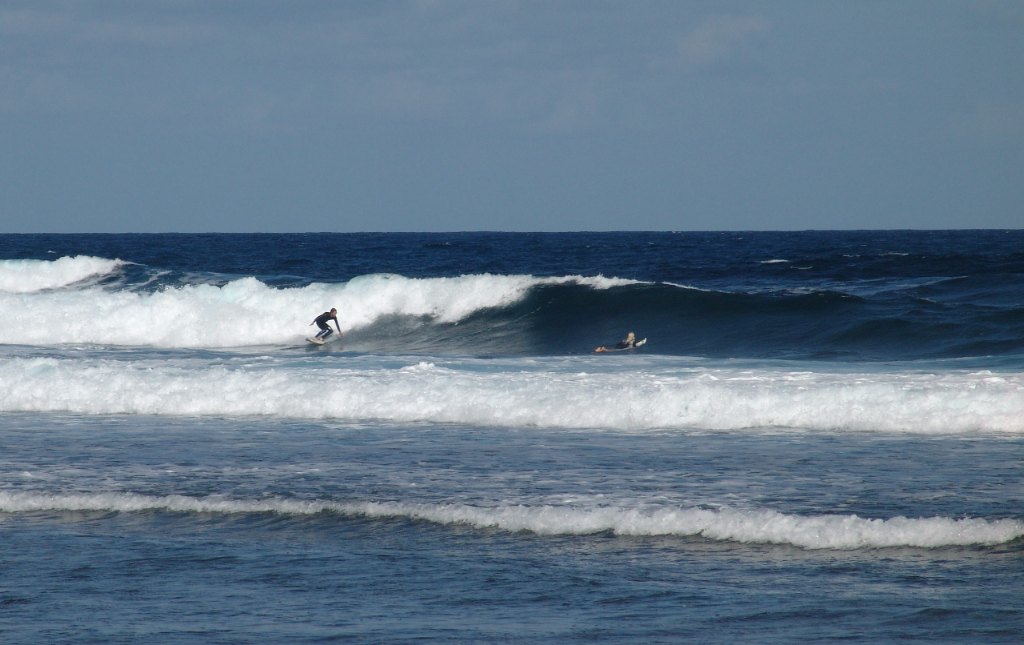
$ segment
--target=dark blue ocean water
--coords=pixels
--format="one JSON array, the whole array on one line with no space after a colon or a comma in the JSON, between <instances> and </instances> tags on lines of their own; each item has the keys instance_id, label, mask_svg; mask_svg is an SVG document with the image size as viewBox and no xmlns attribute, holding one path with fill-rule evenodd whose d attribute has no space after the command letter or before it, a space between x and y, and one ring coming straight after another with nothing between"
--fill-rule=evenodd
<instances>
[{"instance_id":1,"label":"dark blue ocean water","mask_svg":"<svg viewBox=\"0 0 1024 645\"><path fill-rule=\"evenodd\" d=\"M0 244L0 641L11 643L502 642L1022 642L1024 628L1024 231L703 233L161 235L3 235ZM333 306L338 308L342 337L321 347L306 343L312 317ZM592 352L630 331L649 340L643 348L609 355Z\"/></svg>"},{"instance_id":2,"label":"dark blue ocean water","mask_svg":"<svg viewBox=\"0 0 1024 645\"><path fill-rule=\"evenodd\" d=\"M439 334L440 351L446 347L468 352L501 351L501 345L481 337L462 344L466 329L482 337L497 326L514 337L510 351L544 355L588 350L596 337L635 327L656 340L659 353L719 357L775 357L805 359L899 360L1024 355L1024 231L863 232L715 233L541 233L210 235L25 235L0 237L0 258L11 259L88 255L134 262L117 278L153 289L198 281L216 283L251 275L276 288L299 287L314 282L341 283L365 275L394 274L412 278L454 278L468 274L616 277L638 282L600 291L575 283L535 285L525 297L505 308L483 308L462 320L459 333ZM159 270L159 280L142 279Z\"/></svg>"}]
</instances>

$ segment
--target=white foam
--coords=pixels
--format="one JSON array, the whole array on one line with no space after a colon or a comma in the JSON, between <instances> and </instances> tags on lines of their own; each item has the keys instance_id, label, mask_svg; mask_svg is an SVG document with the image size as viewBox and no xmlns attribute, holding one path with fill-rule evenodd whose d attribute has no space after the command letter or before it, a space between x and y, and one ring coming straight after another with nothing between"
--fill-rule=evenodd
<instances>
[{"instance_id":1,"label":"white foam","mask_svg":"<svg viewBox=\"0 0 1024 645\"><path fill-rule=\"evenodd\" d=\"M685 290L696 291L710 293L714 293L714 291L709 289L697 287L692 285L688 285L670 282L666 282L662 284Z\"/></svg>"},{"instance_id":2,"label":"white foam","mask_svg":"<svg viewBox=\"0 0 1024 645\"><path fill-rule=\"evenodd\" d=\"M14 294L0 292L0 344L52 345L69 343L192 348L279 344L299 341L309 333L310 320L328 308L337 307L343 331L366 326L386 315L420 316L447 323L456 322L480 310L507 306L521 300L532 286L574 283L601 290L634 281L600 277L567 276L543 278L524 275L471 275L449 278L408 278L396 275L377 274L359 277L342 284L315 283L301 288L273 288L252 277L233 281L223 285L190 285L151 292L107 291L96 287L69 291Z\"/></svg>"},{"instance_id":3,"label":"white foam","mask_svg":"<svg viewBox=\"0 0 1024 645\"><path fill-rule=\"evenodd\" d=\"M344 286L344 295L351 299L346 309L354 327L369 324L383 315L394 314L430 317L442 323L456 322L479 310L509 306L519 301L535 286L573 283L597 289L603 289L638 283L634 281L615 278L574 276L540 277L525 275L506 275L480 274L446 278L411 278L390 274L375 274L355 278Z\"/></svg>"},{"instance_id":4,"label":"white foam","mask_svg":"<svg viewBox=\"0 0 1024 645\"><path fill-rule=\"evenodd\" d=\"M791 515L763 509L650 508L502 505L491 507L462 505L389 502L340 502L316 500L261 499L253 500L175 495L150 496L127 493L54 494L0 491L0 513L92 511L123 512L156 511L233 514L275 513L289 515L329 513L376 518L393 517L414 519L449 525L461 524L483 529L531 532L540 535L588 535L608 531L621 536L700 536L714 540L748 543L786 544L811 549L849 549L899 547L936 547L1001 544L1024 537L1024 522L1012 519L952 518L937 517L872 519L849 515Z\"/></svg>"},{"instance_id":5,"label":"white foam","mask_svg":"<svg viewBox=\"0 0 1024 645\"><path fill-rule=\"evenodd\" d=\"M111 274L125 264L121 261L89 256L66 256L52 261L27 259L19 260L0 260L0 292L13 293L29 293L71 285L93 277Z\"/></svg>"},{"instance_id":6,"label":"white foam","mask_svg":"<svg viewBox=\"0 0 1024 645\"><path fill-rule=\"evenodd\" d=\"M547 362L540 360L504 363L475 361L413 362L406 368L383 367L371 360L311 365L286 363L288 357L237 366L181 361L20 358L0 359L0 412L63 411L87 414L142 414L204 416L264 415L297 418L448 423L503 427L529 426L632 431L663 429L741 431L749 429L885 432L923 434L1024 433L1024 374L954 373L845 373L655 367L645 371L595 372L587 369L609 369L593 357Z\"/></svg>"}]
</instances>

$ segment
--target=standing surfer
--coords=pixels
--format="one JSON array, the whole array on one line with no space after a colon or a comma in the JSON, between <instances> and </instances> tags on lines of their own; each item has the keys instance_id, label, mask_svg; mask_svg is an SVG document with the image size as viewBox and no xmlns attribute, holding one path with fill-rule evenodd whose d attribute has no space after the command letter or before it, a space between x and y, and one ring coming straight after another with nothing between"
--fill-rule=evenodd
<instances>
[{"instance_id":1,"label":"standing surfer","mask_svg":"<svg viewBox=\"0 0 1024 645\"><path fill-rule=\"evenodd\" d=\"M329 320L333 320L338 332L339 336L341 335L340 327L338 321L336 308L332 308L329 312L325 312L316 317L311 324L316 324L320 330L314 338L325 340L333 331L327 324Z\"/></svg>"}]
</instances>

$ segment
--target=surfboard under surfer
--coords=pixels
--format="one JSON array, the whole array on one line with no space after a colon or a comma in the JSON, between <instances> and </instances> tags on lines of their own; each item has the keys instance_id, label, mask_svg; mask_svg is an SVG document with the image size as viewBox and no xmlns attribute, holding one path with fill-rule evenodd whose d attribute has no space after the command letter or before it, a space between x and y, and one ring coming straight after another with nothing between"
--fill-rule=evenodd
<instances>
[{"instance_id":1,"label":"surfboard under surfer","mask_svg":"<svg viewBox=\"0 0 1024 645\"><path fill-rule=\"evenodd\" d=\"M629 349L635 347L637 343L635 333L631 331L627 333L626 337L610 348L603 345L595 348L593 352L605 352L613 350Z\"/></svg>"},{"instance_id":2,"label":"surfboard under surfer","mask_svg":"<svg viewBox=\"0 0 1024 645\"><path fill-rule=\"evenodd\" d=\"M313 320L310 324L316 324L320 331L316 334L315 338L325 340L334 331L328 326L328 321L333 320L338 332L339 336L341 335L340 326L338 321L336 308L332 308L330 311L322 313Z\"/></svg>"}]
</instances>

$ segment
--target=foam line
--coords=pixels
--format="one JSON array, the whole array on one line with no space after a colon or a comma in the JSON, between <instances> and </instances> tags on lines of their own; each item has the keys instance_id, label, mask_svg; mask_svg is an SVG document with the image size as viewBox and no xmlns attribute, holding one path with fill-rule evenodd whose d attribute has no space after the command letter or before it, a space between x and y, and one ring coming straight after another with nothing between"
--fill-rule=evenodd
<instances>
[{"instance_id":1,"label":"foam line","mask_svg":"<svg viewBox=\"0 0 1024 645\"><path fill-rule=\"evenodd\" d=\"M588 535L605 532L626 536L700 536L713 540L746 543L786 544L809 549L848 549L902 547L936 548L954 546L1003 544L1024 537L1024 522L1015 519L949 518L942 517L870 519L852 515L792 515L769 510L674 508L637 509L611 506L592 508L565 506L501 505L490 507L448 504L310 501L279 499L252 500L175 495L151 496L123 493L52 494L21 492L0 492L0 513L91 511L122 512L164 511L182 513L310 515L328 513L375 518L405 518L447 525L466 525L478 528L549 535Z\"/></svg>"},{"instance_id":2,"label":"foam line","mask_svg":"<svg viewBox=\"0 0 1024 645\"><path fill-rule=\"evenodd\" d=\"M957 373L816 373L773 370L680 369L640 372L588 372L585 358L569 364L578 371L539 369L507 371L478 371L473 360L448 366L425 362L400 367L331 367L282 364L270 361L232 366L185 361L13 358L0 360L0 412L67 412L85 414L141 414L195 416L272 416L293 418L448 423L504 427L530 426L635 431L667 428L735 431L763 428L798 430L954 434L991 433L1024 434L1024 374Z\"/></svg>"}]
</instances>

